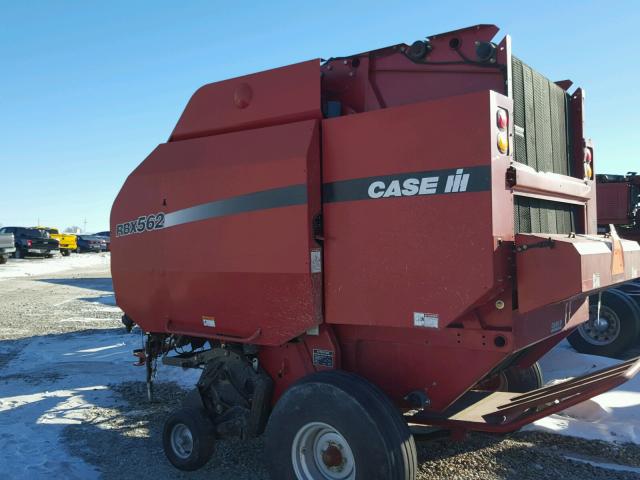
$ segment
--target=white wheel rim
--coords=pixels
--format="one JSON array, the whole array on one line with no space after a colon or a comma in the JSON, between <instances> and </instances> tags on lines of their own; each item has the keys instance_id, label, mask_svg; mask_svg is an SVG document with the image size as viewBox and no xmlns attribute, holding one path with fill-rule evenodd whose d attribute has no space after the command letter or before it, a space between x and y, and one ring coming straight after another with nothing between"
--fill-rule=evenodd
<instances>
[{"instance_id":1,"label":"white wheel rim","mask_svg":"<svg viewBox=\"0 0 640 480\"><path fill-rule=\"evenodd\" d=\"M181 459L187 459L192 454L194 445L192 433L186 425L180 423L174 426L171 432L171 446L174 453Z\"/></svg>"},{"instance_id":2,"label":"white wheel rim","mask_svg":"<svg viewBox=\"0 0 640 480\"><path fill-rule=\"evenodd\" d=\"M303 426L297 433L292 444L292 461L294 472L299 480L352 480L356 478L356 467L353 453L346 439L335 429L327 424L319 422L312 422Z\"/></svg>"}]
</instances>

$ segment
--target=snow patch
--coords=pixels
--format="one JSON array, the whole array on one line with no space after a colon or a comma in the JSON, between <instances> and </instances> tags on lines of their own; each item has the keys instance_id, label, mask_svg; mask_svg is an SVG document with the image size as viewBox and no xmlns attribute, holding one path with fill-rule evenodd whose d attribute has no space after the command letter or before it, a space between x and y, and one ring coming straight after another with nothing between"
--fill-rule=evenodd
<instances>
[{"instance_id":1,"label":"snow patch","mask_svg":"<svg viewBox=\"0 0 640 480\"><path fill-rule=\"evenodd\" d=\"M67 451L60 437L65 426L91 421L93 406L107 407L116 405L116 401L108 385L131 381L144 381L145 369L132 366L134 359L130 352L141 345L140 335L112 329L89 334L77 333L36 337L13 359L0 369L0 465L17 478L99 478L99 471ZM186 370L159 365L157 376L159 382L174 381L186 389L193 388L199 376L200 370ZM100 422L92 422L96 428L102 428Z\"/></svg>"},{"instance_id":2,"label":"snow patch","mask_svg":"<svg viewBox=\"0 0 640 480\"><path fill-rule=\"evenodd\" d=\"M541 430L559 434L612 442L631 442L640 444L640 376L636 376L626 383L615 389L569 408L562 412L543 418L528 426L524 429ZM620 360L590 355L580 354L573 350L567 342L563 341L539 361L548 386L564 380L583 375L620 363Z\"/></svg>"},{"instance_id":3,"label":"snow patch","mask_svg":"<svg viewBox=\"0 0 640 480\"><path fill-rule=\"evenodd\" d=\"M78 269L95 266L109 265L110 261L110 253L88 253L86 254L73 254L67 257L57 256L49 259L43 258L11 259L5 264L0 266L0 281L12 278L29 277L50 274L74 269Z\"/></svg>"}]
</instances>

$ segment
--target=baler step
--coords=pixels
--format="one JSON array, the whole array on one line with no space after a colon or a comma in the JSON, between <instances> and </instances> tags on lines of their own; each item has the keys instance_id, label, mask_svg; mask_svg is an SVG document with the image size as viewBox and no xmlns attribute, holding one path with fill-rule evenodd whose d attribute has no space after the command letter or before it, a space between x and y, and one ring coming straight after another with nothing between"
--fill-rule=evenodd
<instances>
[{"instance_id":1,"label":"baler step","mask_svg":"<svg viewBox=\"0 0 640 480\"><path fill-rule=\"evenodd\" d=\"M474 390L467 393L442 413L422 411L408 418L411 423L439 426L458 431L480 431L502 433L514 431L529 423L572 406L617 387L630 379L640 371L640 356L614 366L563 382L545 387L523 394L516 394L509 392L493 392Z\"/></svg>"}]
</instances>

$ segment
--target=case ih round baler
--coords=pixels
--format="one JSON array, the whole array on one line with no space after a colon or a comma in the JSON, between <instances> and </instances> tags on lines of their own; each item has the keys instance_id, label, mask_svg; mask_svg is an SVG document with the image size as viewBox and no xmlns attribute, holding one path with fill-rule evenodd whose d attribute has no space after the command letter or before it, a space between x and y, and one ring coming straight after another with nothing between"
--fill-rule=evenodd
<instances>
[{"instance_id":1,"label":"case ih round baler","mask_svg":"<svg viewBox=\"0 0 640 480\"><path fill-rule=\"evenodd\" d=\"M496 26L481 25L347 57L311 61L207 85L193 95L167 143L158 146L128 178L111 209L112 269L116 298L129 328L136 322L147 335L146 348L138 354L146 364L150 382L158 356L167 364L204 369L196 389L166 422L163 442L168 458L180 469L196 469L210 458L215 438L256 436L266 428L267 459L274 479L414 478L416 451L407 423L442 427L458 437L469 431L508 432L622 384L640 368L637 360L544 388L535 362L588 317L587 296L639 276L640 248L637 243L597 233L593 148L583 135L583 91L567 92L571 81L552 83L513 55L509 36L495 44Z\"/></svg>"}]
</instances>

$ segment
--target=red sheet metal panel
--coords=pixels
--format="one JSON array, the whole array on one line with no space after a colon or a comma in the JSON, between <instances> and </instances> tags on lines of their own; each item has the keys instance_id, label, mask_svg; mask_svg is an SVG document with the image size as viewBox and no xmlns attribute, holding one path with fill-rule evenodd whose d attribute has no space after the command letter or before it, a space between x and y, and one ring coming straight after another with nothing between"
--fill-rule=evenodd
<instances>
[{"instance_id":1,"label":"red sheet metal panel","mask_svg":"<svg viewBox=\"0 0 640 480\"><path fill-rule=\"evenodd\" d=\"M629 214L631 208L630 204L629 185L626 183L599 183L597 187L598 194L597 199L598 224L608 224L625 225L630 223Z\"/></svg>"},{"instance_id":2,"label":"red sheet metal panel","mask_svg":"<svg viewBox=\"0 0 640 480\"><path fill-rule=\"evenodd\" d=\"M320 72L319 59L205 85L194 93L170 137L172 141L230 131L274 125L310 119L318 119L322 118L320 102Z\"/></svg>"},{"instance_id":3,"label":"red sheet metal panel","mask_svg":"<svg viewBox=\"0 0 640 480\"><path fill-rule=\"evenodd\" d=\"M613 259L613 239L594 235L569 237L565 235L533 234L517 234L516 245L520 247L527 245L529 248L516 254L517 262L518 310L523 313L570 298L598 291L613 285L637 278L640 271L640 248L636 242L621 240L620 244L623 250L624 273L617 273ZM544 245L551 239L553 246Z\"/></svg>"},{"instance_id":4,"label":"red sheet metal panel","mask_svg":"<svg viewBox=\"0 0 640 480\"><path fill-rule=\"evenodd\" d=\"M499 29L493 25L478 25L429 37L432 48L425 62L414 62L407 55L408 45L400 44L377 50L347 57L331 59L322 65L323 93L327 99L341 101L343 112L362 112L444 98L474 92L492 90L506 94L504 71L502 67L506 62L506 51L500 50L498 54L498 64L484 65L479 68L463 59L476 57L476 41L491 41ZM459 48L452 48L456 43Z\"/></svg>"},{"instance_id":5,"label":"red sheet metal panel","mask_svg":"<svg viewBox=\"0 0 640 480\"><path fill-rule=\"evenodd\" d=\"M324 192L326 321L334 323L414 328L418 323L431 323L438 317L438 326L443 327L452 322L494 287L491 176L490 93L484 92L327 120L323 121L323 172ZM464 177L458 183L456 175Z\"/></svg>"},{"instance_id":6,"label":"red sheet metal panel","mask_svg":"<svg viewBox=\"0 0 640 480\"><path fill-rule=\"evenodd\" d=\"M317 121L312 121L165 144L158 147L128 179L115 202L111 219L111 231L122 233L112 239L112 271L118 303L144 330L159 332L169 331L208 337L220 334L246 338L259 332L253 344L279 344L298 335L321 321L321 273L311 273L311 252L318 248L312 238L311 220L320 210L319 131ZM126 222L157 212L164 212L164 227L124 233Z\"/></svg>"}]
</instances>

